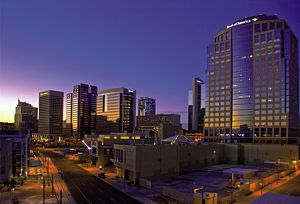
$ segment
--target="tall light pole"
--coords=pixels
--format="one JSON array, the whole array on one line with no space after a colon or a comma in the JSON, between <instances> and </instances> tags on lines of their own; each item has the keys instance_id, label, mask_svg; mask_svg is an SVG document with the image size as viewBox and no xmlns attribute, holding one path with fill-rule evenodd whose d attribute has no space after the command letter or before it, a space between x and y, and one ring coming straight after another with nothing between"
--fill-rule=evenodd
<instances>
[{"instance_id":1,"label":"tall light pole","mask_svg":"<svg viewBox=\"0 0 300 204\"><path fill-rule=\"evenodd\" d=\"M261 191L261 195L262 195L262 191L263 185L261 182L259 183Z\"/></svg>"},{"instance_id":2,"label":"tall light pole","mask_svg":"<svg viewBox=\"0 0 300 204\"><path fill-rule=\"evenodd\" d=\"M201 204L204 204L204 196L203 198L204 194L204 187L202 186L196 189L194 189L194 193L197 193L199 190L201 193L201 200L202 200Z\"/></svg>"},{"instance_id":3,"label":"tall light pole","mask_svg":"<svg viewBox=\"0 0 300 204\"><path fill-rule=\"evenodd\" d=\"M54 186L53 183L54 185L53 181L54 183L53 178L53 173L52 175L51 183L52 185L52 196L54 196Z\"/></svg>"},{"instance_id":4,"label":"tall light pole","mask_svg":"<svg viewBox=\"0 0 300 204\"><path fill-rule=\"evenodd\" d=\"M43 176L43 204L45 204L45 178Z\"/></svg>"}]
</instances>

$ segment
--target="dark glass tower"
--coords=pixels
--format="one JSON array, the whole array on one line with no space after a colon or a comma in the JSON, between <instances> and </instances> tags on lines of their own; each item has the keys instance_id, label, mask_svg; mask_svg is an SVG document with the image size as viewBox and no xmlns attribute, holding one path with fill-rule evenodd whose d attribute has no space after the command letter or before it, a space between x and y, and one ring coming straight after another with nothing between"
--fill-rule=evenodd
<instances>
[{"instance_id":1,"label":"dark glass tower","mask_svg":"<svg viewBox=\"0 0 300 204\"><path fill-rule=\"evenodd\" d=\"M96 108L97 92L97 87L95 86L83 84L73 86L73 93L67 94L66 124L67 128L67 133L68 133L78 138L83 139L85 134L95 133Z\"/></svg>"},{"instance_id":2,"label":"dark glass tower","mask_svg":"<svg viewBox=\"0 0 300 204\"><path fill-rule=\"evenodd\" d=\"M63 97L64 93L62 92L50 90L48 91L40 92L39 95L39 113L38 132L41 136L42 135L49 137L61 136L62 132L63 118Z\"/></svg>"},{"instance_id":3,"label":"dark glass tower","mask_svg":"<svg viewBox=\"0 0 300 204\"><path fill-rule=\"evenodd\" d=\"M214 36L214 43L209 45L207 50L208 58L207 71L205 133L206 141L231 142L287 143L292 143L296 142L299 131L299 73L298 50L298 41L290 28L286 22L276 16L259 15L242 19L235 22L229 25Z\"/></svg>"},{"instance_id":4,"label":"dark glass tower","mask_svg":"<svg viewBox=\"0 0 300 204\"><path fill-rule=\"evenodd\" d=\"M156 103L155 99L150 98L146 97L141 97L138 101L138 115L141 116L155 115L156 113Z\"/></svg>"},{"instance_id":5,"label":"dark glass tower","mask_svg":"<svg viewBox=\"0 0 300 204\"><path fill-rule=\"evenodd\" d=\"M194 77L192 81L192 89L193 90L189 91L189 96L188 115L188 130L191 131L191 130L198 131L203 131L203 124L204 114L202 109L201 108L201 94L202 96L201 90L201 86L204 84L202 80L201 81L198 77Z\"/></svg>"}]
</instances>

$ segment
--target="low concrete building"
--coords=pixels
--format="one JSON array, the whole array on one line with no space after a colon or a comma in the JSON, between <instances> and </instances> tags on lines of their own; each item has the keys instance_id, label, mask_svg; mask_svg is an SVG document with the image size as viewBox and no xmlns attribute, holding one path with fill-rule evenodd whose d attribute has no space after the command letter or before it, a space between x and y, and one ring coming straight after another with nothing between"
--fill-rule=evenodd
<instances>
[{"instance_id":1,"label":"low concrete building","mask_svg":"<svg viewBox=\"0 0 300 204\"><path fill-rule=\"evenodd\" d=\"M113 134L101 135L86 135L83 141L82 141L88 149L89 151L89 155L93 157L95 162L96 166L104 166L109 164L113 162L111 160L113 157L113 152L114 144L126 144L130 145L139 144L153 144L154 140L149 138L144 138L146 137L142 134L124 133L111 133Z\"/></svg>"},{"instance_id":2,"label":"low concrete building","mask_svg":"<svg viewBox=\"0 0 300 204\"><path fill-rule=\"evenodd\" d=\"M28 135L23 135L19 134L21 135L0 135L0 140L8 140L6 139L12 140L13 145L12 154L13 155L12 160L13 161L12 166L12 172L13 176L23 176L27 177L28 171L28 158L29 152L30 136Z\"/></svg>"},{"instance_id":3,"label":"low concrete building","mask_svg":"<svg viewBox=\"0 0 300 204\"><path fill-rule=\"evenodd\" d=\"M271 160L275 158L280 158L281 162L289 162L298 161L299 153L299 147L295 145L266 144L266 147L260 147L262 144L223 144L212 143L208 144L187 144L183 145L177 144L149 145L126 145L114 144L114 163L116 168L116 172L119 177L124 178L137 184L139 183L140 178L153 179L157 179L176 176L180 173L187 172L197 169L216 164L221 164L225 163L234 164L240 164L263 165L265 160ZM258 151L252 152L255 150L260 150Z\"/></svg>"},{"instance_id":4,"label":"low concrete building","mask_svg":"<svg viewBox=\"0 0 300 204\"><path fill-rule=\"evenodd\" d=\"M13 150L13 140L8 138L0 138L0 183L4 183L9 181L9 180L12 175L13 156L12 154Z\"/></svg>"},{"instance_id":5,"label":"low concrete building","mask_svg":"<svg viewBox=\"0 0 300 204\"><path fill-rule=\"evenodd\" d=\"M178 176L180 172L187 171L194 168L198 168L219 163L222 156L222 145L217 144L203 145L179 145L175 144L173 145L169 144L161 145L119 145L115 144L114 147L115 151L114 162L118 177L125 177L125 180L129 180L138 183L140 178L157 179L167 177Z\"/></svg>"}]
</instances>

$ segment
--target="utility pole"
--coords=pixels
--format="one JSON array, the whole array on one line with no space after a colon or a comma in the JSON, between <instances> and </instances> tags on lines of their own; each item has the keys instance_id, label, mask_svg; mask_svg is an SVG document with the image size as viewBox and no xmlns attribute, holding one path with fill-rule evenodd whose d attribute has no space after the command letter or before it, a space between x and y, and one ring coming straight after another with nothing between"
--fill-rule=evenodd
<instances>
[{"instance_id":1,"label":"utility pole","mask_svg":"<svg viewBox=\"0 0 300 204\"><path fill-rule=\"evenodd\" d=\"M62 190L60 190L60 204L62 204Z\"/></svg>"},{"instance_id":2,"label":"utility pole","mask_svg":"<svg viewBox=\"0 0 300 204\"><path fill-rule=\"evenodd\" d=\"M43 204L45 204L45 177L43 177Z\"/></svg>"},{"instance_id":3,"label":"utility pole","mask_svg":"<svg viewBox=\"0 0 300 204\"><path fill-rule=\"evenodd\" d=\"M50 181L49 168L49 159L51 158L47 157L48 158L47 161L47 170L48 182L48 186L50 186L50 182L49 179Z\"/></svg>"},{"instance_id":4,"label":"utility pole","mask_svg":"<svg viewBox=\"0 0 300 204\"><path fill-rule=\"evenodd\" d=\"M52 196L54 196L54 191L53 178L53 173L52 175L51 183L52 185Z\"/></svg>"}]
</instances>

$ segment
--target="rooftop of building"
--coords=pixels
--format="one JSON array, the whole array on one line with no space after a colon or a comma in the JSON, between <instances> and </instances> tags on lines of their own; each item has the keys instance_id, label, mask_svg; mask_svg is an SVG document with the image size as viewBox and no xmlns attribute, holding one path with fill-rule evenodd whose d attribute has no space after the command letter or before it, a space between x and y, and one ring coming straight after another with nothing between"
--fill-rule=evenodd
<instances>
[{"instance_id":1,"label":"rooftop of building","mask_svg":"<svg viewBox=\"0 0 300 204\"><path fill-rule=\"evenodd\" d=\"M121 87L119 88L115 88L103 90L98 92L99 96L100 94L113 93L122 93L135 92L135 91L127 89L128 88Z\"/></svg>"},{"instance_id":2,"label":"rooftop of building","mask_svg":"<svg viewBox=\"0 0 300 204\"><path fill-rule=\"evenodd\" d=\"M216 192L221 197L227 197L230 193L227 187L231 185L231 181L228 180L232 177L224 172L224 171L232 169L238 169L245 172L255 169L257 173L253 175L253 177L246 179L238 178L238 182L245 183L253 182L259 180L263 177L269 176L274 173L275 169L262 166L248 166L240 165L222 164L219 165L209 166L205 168L201 169L197 169L182 174L177 177L173 178L169 178L152 181L153 189L161 191L164 186L166 186L184 194L191 198L193 197L193 189L203 186L205 192Z\"/></svg>"},{"instance_id":3,"label":"rooftop of building","mask_svg":"<svg viewBox=\"0 0 300 204\"><path fill-rule=\"evenodd\" d=\"M47 90L45 91L39 92L39 96L44 96L50 94L58 95L62 95L65 93L61 91L51 90Z\"/></svg>"},{"instance_id":4,"label":"rooftop of building","mask_svg":"<svg viewBox=\"0 0 300 204\"><path fill-rule=\"evenodd\" d=\"M194 143L194 141L188 137L184 135L174 135L176 136L172 136L162 140L163 143L167 143L174 144L178 143L179 144L190 144Z\"/></svg>"},{"instance_id":5,"label":"rooftop of building","mask_svg":"<svg viewBox=\"0 0 300 204\"><path fill-rule=\"evenodd\" d=\"M18 105L17 106L29 107L36 108L34 106L30 104L25 101L24 102L19 100L18 98Z\"/></svg>"},{"instance_id":6,"label":"rooftop of building","mask_svg":"<svg viewBox=\"0 0 300 204\"><path fill-rule=\"evenodd\" d=\"M240 25L248 23L252 23L257 21L272 20L283 20L278 17L277 14L268 15L266 14L257 14L259 15L247 16L246 17L233 21L233 22L228 24L224 26L219 30L218 31L216 35L217 35L224 30Z\"/></svg>"}]
</instances>

